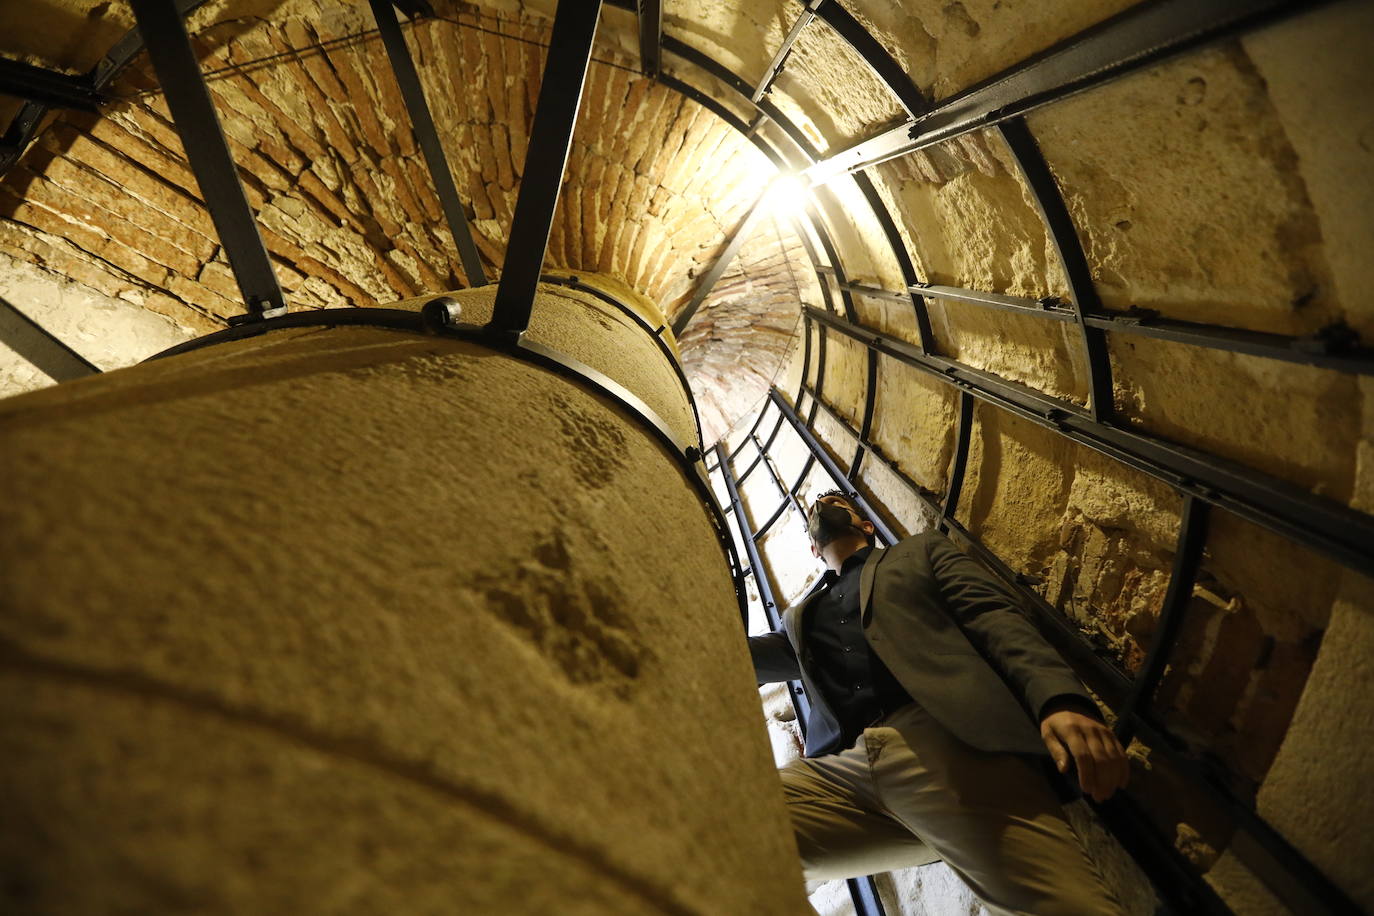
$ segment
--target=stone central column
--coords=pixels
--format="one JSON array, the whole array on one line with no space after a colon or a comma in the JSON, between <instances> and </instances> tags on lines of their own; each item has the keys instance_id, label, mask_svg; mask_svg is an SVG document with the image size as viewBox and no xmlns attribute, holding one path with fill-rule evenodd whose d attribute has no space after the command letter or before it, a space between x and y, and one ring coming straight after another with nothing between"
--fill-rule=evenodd
<instances>
[{"instance_id":1,"label":"stone central column","mask_svg":"<svg viewBox=\"0 0 1374 916\"><path fill-rule=\"evenodd\" d=\"M389 913L793 913L805 910L804 889L760 713L728 568L709 513L676 456L619 405L574 379L473 342L367 327L282 329L0 402L0 697L1 892L6 912ZM586 293L542 286L529 336L625 384L685 442L694 436L688 397L654 340L620 310ZM486 322L493 288L457 293L467 321Z\"/></svg>"}]
</instances>

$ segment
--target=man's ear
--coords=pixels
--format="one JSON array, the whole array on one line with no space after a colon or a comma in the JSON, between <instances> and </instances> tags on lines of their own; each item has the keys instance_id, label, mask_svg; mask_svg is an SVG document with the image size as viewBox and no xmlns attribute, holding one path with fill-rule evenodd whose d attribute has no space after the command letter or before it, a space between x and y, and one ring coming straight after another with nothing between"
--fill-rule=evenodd
<instances>
[{"instance_id":1,"label":"man's ear","mask_svg":"<svg viewBox=\"0 0 1374 916\"><path fill-rule=\"evenodd\" d=\"M813 557L818 559L822 557L822 553L818 550L813 540L810 544L810 547Z\"/></svg>"},{"instance_id":2,"label":"man's ear","mask_svg":"<svg viewBox=\"0 0 1374 916\"><path fill-rule=\"evenodd\" d=\"M860 524L861 529L868 535L870 536L874 535L876 531L876 527L871 521L863 520Z\"/></svg>"}]
</instances>

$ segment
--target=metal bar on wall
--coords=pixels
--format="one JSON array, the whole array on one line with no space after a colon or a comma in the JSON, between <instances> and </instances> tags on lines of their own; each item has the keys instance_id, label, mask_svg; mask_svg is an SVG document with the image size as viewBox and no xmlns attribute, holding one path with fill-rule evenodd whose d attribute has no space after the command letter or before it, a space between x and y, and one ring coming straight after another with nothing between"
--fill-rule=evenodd
<instances>
[{"instance_id":1,"label":"metal bar on wall","mask_svg":"<svg viewBox=\"0 0 1374 916\"><path fill-rule=\"evenodd\" d=\"M1074 311L1063 306L1062 300L1052 297L1037 300L997 293L979 291L934 284L916 284L913 288L931 298L954 301L986 308L1010 311L1063 322L1071 322L1077 320Z\"/></svg>"},{"instance_id":2,"label":"metal bar on wall","mask_svg":"<svg viewBox=\"0 0 1374 916\"><path fill-rule=\"evenodd\" d=\"M392 0L369 0L373 14L411 122L412 130L424 156L437 195L459 254L460 260L469 286L481 286L487 283L479 252L474 242L463 204L460 198L413 59L398 22Z\"/></svg>"},{"instance_id":3,"label":"metal bar on wall","mask_svg":"<svg viewBox=\"0 0 1374 916\"><path fill-rule=\"evenodd\" d=\"M734 514L740 538L743 543L756 582L766 619L771 629L778 630L781 626L781 609L778 605L766 571L740 495L739 487L723 444L718 442L715 447L718 465L731 502L729 508ZM789 692L797 714L797 720L804 736L806 719L809 714L810 706L800 681L790 681Z\"/></svg>"},{"instance_id":4,"label":"metal bar on wall","mask_svg":"<svg viewBox=\"0 0 1374 916\"><path fill-rule=\"evenodd\" d=\"M1234 819L1240 830L1231 840L1230 851L1245 857L1241 860L1295 913L1328 914L1332 916L1367 916L1367 911L1359 906L1255 810L1250 801L1237 797L1231 787L1218 777L1215 765L1173 748L1176 741L1156 727L1145 716L1137 715L1136 726L1142 741L1154 751L1164 748L1171 766L1208 793L1209 798ZM1257 867L1249 861L1257 851L1266 861ZM1099 813L1105 813L1114 802L1099 807Z\"/></svg>"},{"instance_id":5,"label":"metal bar on wall","mask_svg":"<svg viewBox=\"0 0 1374 916\"><path fill-rule=\"evenodd\" d=\"M864 517L874 522L879 534L887 544L895 544L898 539L894 531L874 510L866 498L856 490L843 471L825 449L808 426L798 416L793 408L775 388L770 388L769 397L778 407L796 434L801 438L818 462L831 478L836 487L846 491L855 502L855 506Z\"/></svg>"},{"instance_id":6,"label":"metal bar on wall","mask_svg":"<svg viewBox=\"0 0 1374 916\"><path fill-rule=\"evenodd\" d=\"M282 292L239 178L177 3L172 0L129 0L194 175L249 312L249 318L260 319L278 316L287 310Z\"/></svg>"},{"instance_id":7,"label":"metal bar on wall","mask_svg":"<svg viewBox=\"0 0 1374 916\"><path fill-rule=\"evenodd\" d=\"M10 58L0 57L0 94L40 103L49 106L97 112L106 101L104 94L92 86L89 77L74 76L47 69Z\"/></svg>"},{"instance_id":8,"label":"metal bar on wall","mask_svg":"<svg viewBox=\"0 0 1374 916\"><path fill-rule=\"evenodd\" d=\"M719 281L735 258L758 222L765 214L769 191L765 190L742 218L711 266L699 279L691 297L672 324L674 335L680 339L688 325L715 285Z\"/></svg>"},{"instance_id":9,"label":"metal bar on wall","mask_svg":"<svg viewBox=\"0 0 1374 916\"><path fill-rule=\"evenodd\" d=\"M5 299L0 298L0 342L9 347L55 381L62 382L100 373L100 369L64 343Z\"/></svg>"},{"instance_id":10,"label":"metal bar on wall","mask_svg":"<svg viewBox=\"0 0 1374 916\"><path fill-rule=\"evenodd\" d=\"M889 87L909 116L918 116L929 109L929 104L912 81L904 68L892 59L880 42L839 3L831 3L820 9L817 14L833 31L855 51L878 79Z\"/></svg>"},{"instance_id":11,"label":"metal bar on wall","mask_svg":"<svg viewBox=\"0 0 1374 916\"><path fill-rule=\"evenodd\" d=\"M1015 118L1002 122L998 127L1021 171L1042 218L1067 280L1075 321L1079 328L1088 374L1089 403L1093 419L1103 423L1115 413L1111 368L1104 332L1084 323L1084 312L1099 310L1101 305L1083 247L1056 181L1023 119Z\"/></svg>"},{"instance_id":12,"label":"metal bar on wall","mask_svg":"<svg viewBox=\"0 0 1374 916\"><path fill-rule=\"evenodd\" d=\"M13 117L0 140L0 174L5 173L24 153L50 109L46 103L30 101L25 103ZM143 47L143 39L137 27L126 32L109 50L83 79L95 92L100 92L109 82ZM206 0L175 0L177 11L182 17L203 4Z\"/></svg>"},{"instance_id":13,"label":"metal bar on wall","mask_svg":"<svg viewBox=\"0 0 1374 916\"><path fill-rule=\"evenodd\" d=\"M1298 337L1161 318L1147 311L1103 313L1086 315L1086 323L1110 332L1143 336L1189 345L1233 352L1364 375L1374 374L1374 350L1357 346L1355 333L1343 324L1330 325L1312 336Z\"/></svg>"},{"instance_id":14,"label":"metal bar on wall","mask_svg":"<svg viewBox=\"0 0 1374 916\"><path fill-rule=\"evenodd\" d=\"M847 476L857 481L866 452L863 443L871 433L877 395L878 353L866 348L865 399L860 428L860 432L853 459L851 460Z\"/></svg>"},{"instance_id":15,"label":"metal bar on wall","mask_svg":"<svg viewBox=\"0 0 1374 916\"><path fill-rule=\"evenodd\" d=\"M944 101L922 115L856 143L820 163L811 172L815 184L840 174L869 167L981 128L991 126L1143 68L1175 54L1321 5L1299 0L1146 0L1041 52Z\"/></svg>"},{"instance_id":16,"label":"metal bar on wall","mask_svg":"<svg viewBox=\"0 0 1374 916\"><path fill-rule=\"evenodd\" d=\"M1314 494L1293 484L1197 449L1145 433L1098 422L1076 405L942 357L927 356L905 341L812 307L806 307L809 317L907 364L967 390L975 396L1061 434L1261 526L1314 549L1365 575L1374 574L1374 517Z\"/></svg>"},{"instance_id":17,"label":"metal bar on wall","mask_svg":"<svg viewBox=\"0 0 1374 916\"><path fill-rule=\"evenodd\" d=\"M815 16L815 8L826 0L814 0L803 5L805 7L786 35L782 44L773 57L761 78L750 95L750 101L756 103L768 92L784 68L795 44L805 28ZM750 128L756 129L759 122L755 122Z\"/></svg>"},{"instance_id":18,"label":"metal bar on wall","mask_svg":"<svg viewBox=\"0 0 1374 916\"><path fill-rule=\"evenodd\" d=\"M1115 334L1139 335L1199 347L1239 353L1358 374L1374 374L1374 349L1360 347L1357 333L1342 323L1330 324L1312 336L1300 337L1165 318L1149 308L1121 311L1102 309L1083 314L1085 324ZM913 288L932 298L1009 311L1060 322L1076 321L1076 313L1054 297L1039 300L931 284L918 284Z\"/></svg>"},{"instance_id":19,"label":"metal bar on wall","mask_svg":"<svg viewBox=\"0 0 1374 916\"><path fill-rule=\"evenodd\" d=\"M841 4L829 4L820 11L820 18L857 53L878 79L884 82L910 116L928 110L928 103L907 73ZM899 232L871 179L863 172L855 172L852 178L873 214L893 253L908 288L907 302L911 303L921 349L929 354L935 352L935 342L925 298L911 286L919 281L916 270ZM822 157L803 132L773 107L767 107L766 113L806 156L809 167ZM829 189L822 185L817 192L824 195Z\"/></svg>"},{"instance_id":20,"label":"metal bar on wall","mask_svg":"<svg viewBox=\"0 0 1374 916\"><path fill-rule=\"evenodd\" d=\"M661 71L662 5L662 0L638 0L636 9L637 17L641 72L647 77L656 78Z\"/></svg>"},{"instance_id":21,"label":"metal bar on wall","mask_svg":"<svg viewBox=\"0 0 1374 916\"><path fill-rule=\"evenodd\" d=\"M955 449L949 474L948 491L941 510L940 529L946 533L949 529L949 523L955 516L965 477L971 441L971 436L974 414L974 399L968 391L962 389L959 393L959 413Z\"/></svg>"},{"instance_id":22,"label":"metal bar on wall","mask_svg":"<svg viewBox=\"0 0 1374 916\"><path fill-rule=\"evenodd\" d=\"M1182 626L1186 609L1191 599L1207 536L1209 506L1190 494L1185 493L1170 578L1145 658L1135 675L1131 689L1119 710L1115 733L1124 746L1129 744L1137 725L1136 714L1147 714L1150 701L1163 676L1172 650Z\"/></svg>"},{"instance_id":23,"label":"metal bar on wall","mask_svg":"<svg viewBox=\"0 0 1374 916\"><path fill-rule=\"evenodd\" d=\"M528 327L572 139L600 12L601 0L559 0L526 154L526 160L489 328L499 334L519 337Z\"/></svg>"}]
</instances>

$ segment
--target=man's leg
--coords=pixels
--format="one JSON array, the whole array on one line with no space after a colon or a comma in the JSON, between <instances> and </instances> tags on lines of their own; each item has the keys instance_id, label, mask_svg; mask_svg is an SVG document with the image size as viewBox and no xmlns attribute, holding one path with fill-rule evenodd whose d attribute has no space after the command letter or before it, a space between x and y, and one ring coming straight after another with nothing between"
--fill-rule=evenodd
<instances>
[{"instance_id":1,"label":"man's leg","mask_svg":"<svg viewBox=\"0 0 1374 916\"><path fill-rule=\"evenodd\" d=\"M874 768L876 789L882 808L924 840L964 880L994 914L1119 914L1121 909L1102 883L1036 762L1023 756L978 751L958 740L914 703L866 733Z\"/></svg>"},{"instance_id":2,"label":"man's leg","mask_svg":"<svg viewBox=\"0 0 1374 916\"><path fill-rule=\"evenodd\" d=\"M793 760L779 771L806 878L813 881L855 877L928 863L939 858L919 839L896 819L883 812L872 784L872 771L866 744L861 737L855 747L841 753L818 758Z\"/></svg>"}]
</instances>

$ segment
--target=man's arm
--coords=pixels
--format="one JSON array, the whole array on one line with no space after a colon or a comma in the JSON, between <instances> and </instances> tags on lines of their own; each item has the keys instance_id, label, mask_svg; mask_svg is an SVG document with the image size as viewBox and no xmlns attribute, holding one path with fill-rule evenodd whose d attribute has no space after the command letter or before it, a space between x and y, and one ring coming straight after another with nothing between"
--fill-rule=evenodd
<instances>
[{"instance_id":1,"label":"man's arm","mask_svg":"<svg viewBox=\"0 0 1374 916\"><path fill-rule=\"evenodd\" d=\"M801 675L798 659L786 633L780 630L763 635L748 638L749 649L754 665L758 683L762 684L799 679Z\"/></svg>"},{"instance_id":2,"label":"man's arm","mask_svg":"<svg viewBox=\"0 0 1374 916\"><path fill-rule=\"evenodd\" d=\"M944 603L987 660L1019 691L1039 724L1042 737L1061 774L1067 770L1070 756L1076 764L1082 790L1100 802L1125 785L1130 770L1123 750L1110 729L1103 724L1092 701L1071 669L1017 608L1017 599L987 570L956 547L947 537L933 537L927 541L930 559Z\"/></svg>"}]
</instances>

